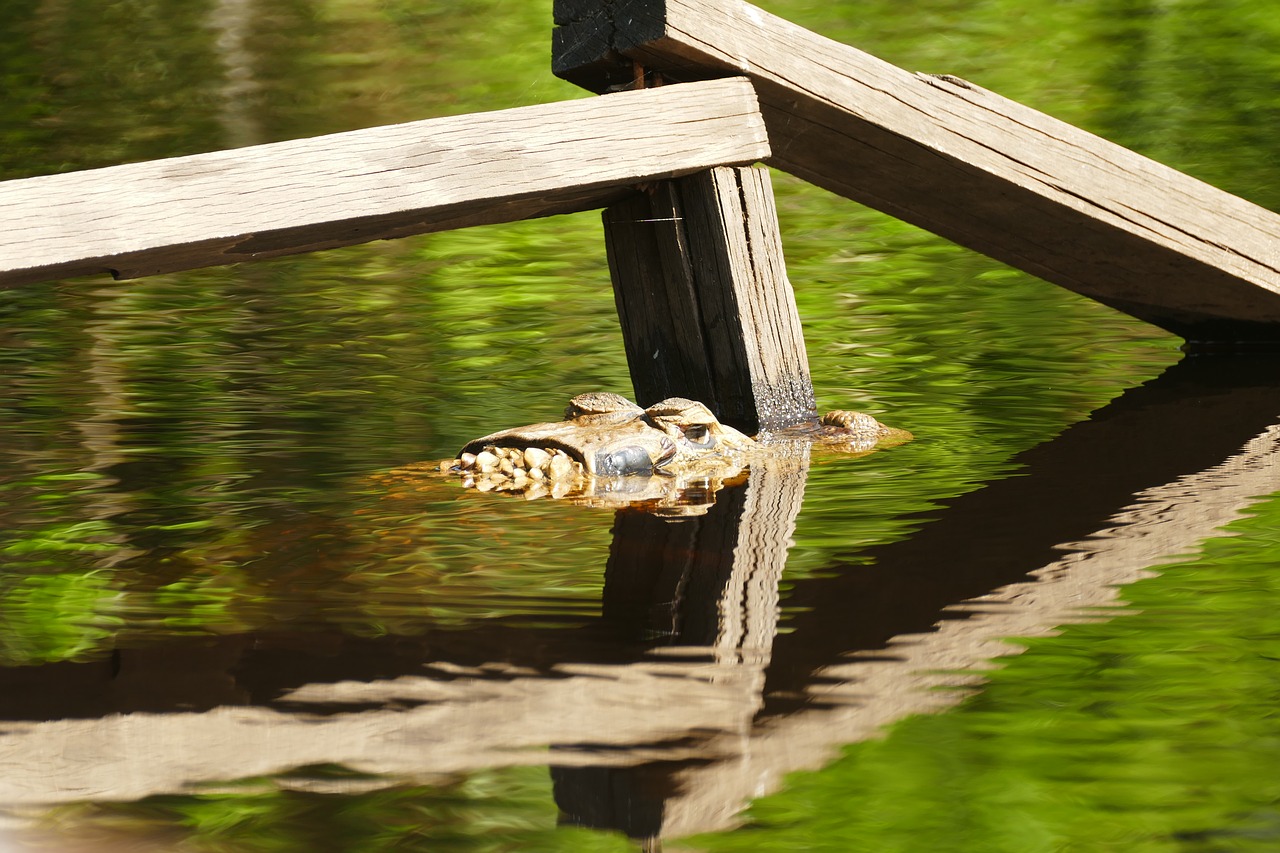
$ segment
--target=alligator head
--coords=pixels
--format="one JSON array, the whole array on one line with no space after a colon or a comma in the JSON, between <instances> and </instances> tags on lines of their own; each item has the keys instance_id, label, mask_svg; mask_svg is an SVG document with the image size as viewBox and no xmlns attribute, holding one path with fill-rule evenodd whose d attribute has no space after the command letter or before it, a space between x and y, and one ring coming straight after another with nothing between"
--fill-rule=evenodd
<instances>
[{"instance_id":1,"label":"alligator head","mask_svg":"<svg viewBox=\"0 0 1280 853\"><path fill-rule=\"evenodd\" d=\"M887 428L866 414L834 411L817 423L761 437L764 444L722 423L702 403L682 398L668 398L645 409L614 393L590 393L574 397L559 422L534 424L496 432L467 443L455 459L441 464L441 470L459 473L465 485L484 490L519 492L528 497L571 497L585 504L647 506L655 511L708 505L724 481L733 479L762 454L781 453L780 446L819 441L847 452L866 452L879 445L909 440L910 434Z\"/></svg>"},{"instance_id":2,"label":"alligator head","mask_svg":"<svg viewBox=\"0 0 1280 853\"><path fill-rule=\"evenodd\" d=\"M581 476L605 478L652 474L732 463L742 454L755 446L754 440L731 427L721 424L703 404L681 398L670 398L645 409L614 393L581 394L570 401L562 421L529 425L497 432L469 442L457 457L460 470L519 477L522 469L525 477L558 480Z\"/></svg>"}]
</instances>

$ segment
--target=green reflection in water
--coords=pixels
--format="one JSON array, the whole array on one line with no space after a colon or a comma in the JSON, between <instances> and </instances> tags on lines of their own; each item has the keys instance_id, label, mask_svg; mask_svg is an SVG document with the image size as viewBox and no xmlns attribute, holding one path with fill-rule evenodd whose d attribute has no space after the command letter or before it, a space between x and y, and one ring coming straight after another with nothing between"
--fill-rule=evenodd
<instances>
[{"instance_id":1,"label":"green reflection in water","mask_svg":"<svg viewBox=\"0 0 1280 853\"><path fill-rule=\"evenodd\" d=\"M8 334L0 409L9 462L0 473L7 523L0 535L7 600L25 613L0 625L0 644L14 662L60 655L24 634L38 623L99 625L123 617L122 636L203 630L229 633L282 622L337 623L363 634L413 630L412 623L524 612L573 614L596 607L609 517L551 505L532 507L458 499L462 492L426 478L410 485L400 501L385 472L396 464L451 456L464 441L496 425L559 417L567 388L625 386L626 370L594 213L556 221L450 233L421 240L115 285L4 292L0 297ZM104 593L88 611L73 614L51 597L23 593L75 571L91 576ZM78 639L64 644L61 655L75 658L93 650ZM105 650L112 637L92 628Z\"/></svg>"}]
</instances>

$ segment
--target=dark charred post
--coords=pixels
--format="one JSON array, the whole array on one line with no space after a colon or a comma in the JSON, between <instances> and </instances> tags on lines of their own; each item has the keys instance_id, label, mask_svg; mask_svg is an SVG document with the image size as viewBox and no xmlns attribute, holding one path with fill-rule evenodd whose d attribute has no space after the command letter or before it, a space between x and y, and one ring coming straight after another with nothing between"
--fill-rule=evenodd
<instances>
[{"instance_id":1,"label":"dark charred post","mask_svg":"<svg viewBox=\"0 0 1280 853\"><path fill-rule=\"evenodd\" d=\"M674 395L704 401L722 421L750 433L801 422L815 416L814 396L794 294L786 276L771 184L767 170L747 167L720 167L654 186L604 210L607 251L636 399L644 406Z\"/></svg>"},{"instance_id":2,"label":"dark charred post","mask_svg":"<svg viewBox=\"0 0 1280 853\"><path fill-rule=\"evenodd\" d=\"M1192 340L1280 343L1280 216L1091 134L952 76L912 73L801 28L741 0L555 0L554 73L595 92L630 83L633 61L673 83L744 74L756 85L773 152L767 163Z\"/></svg>"}]
</instances>

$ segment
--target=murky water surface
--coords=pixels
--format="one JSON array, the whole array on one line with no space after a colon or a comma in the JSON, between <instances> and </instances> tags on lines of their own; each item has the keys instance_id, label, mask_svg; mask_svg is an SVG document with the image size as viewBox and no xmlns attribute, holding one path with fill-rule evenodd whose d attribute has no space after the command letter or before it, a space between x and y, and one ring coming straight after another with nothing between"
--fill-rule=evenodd
<instances>
[{"instance_id":1,"label":"murky water surface","mask_svg":"<svg viewBox=\"0 0 1280 853\"><path fill-rule=\"evenodd\" d=\"M678 520L471 492L403 466L451 456L466 440L502 427L556 418L572 392L630 389L596 213L477 229L249 265L119 283L86 279L0 292L0 850L626 850L643 843L687 850L1271 850L1280 845L1279 560L1276 366L1266 358L1184 358L1166 334L779 174L780 215L821 408L862 408L917 435L912 443L861 458L815 456L807 470L758 468L703 515ZM584 95L549 75L550 2L26 0L0 10L0 177L13 178ZM766 8L912 69L958 74L1131 146L1267 206L1280 204L1274 142L1280 21L1267 3L818 3L777 1Z\"/></svg>"}]
</instances>

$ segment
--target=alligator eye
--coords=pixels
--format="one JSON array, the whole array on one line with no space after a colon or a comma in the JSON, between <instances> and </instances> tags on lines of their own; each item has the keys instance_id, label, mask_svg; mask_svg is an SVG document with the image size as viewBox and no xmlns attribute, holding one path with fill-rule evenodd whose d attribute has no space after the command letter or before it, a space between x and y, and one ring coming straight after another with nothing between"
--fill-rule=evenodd
<instances>
[{"instance_id":1,"label":"alligator eye","mask_svg":"<svg viewBox=\"0 0 1280 853\"><path fill-rule=\"evenodd\" d=\"M683 429L684 438L698 448L709 449L715 445L715 438L710 432L706 425L698 424L693 424Z\"/></svg>"},{"instance_id":2,"label":"alligator eye","mask_svg":"<svg viewBox=\"0 0 1280 853\"><path fill-rule=\"evenodd\" d=\"M597 474L609 476L614 475L645 474L652 473L654 465L648 451L644 447L634 446L627 446L616 450L599 452L595 458L595 468Z\"/></svg>"}]
</instances>

